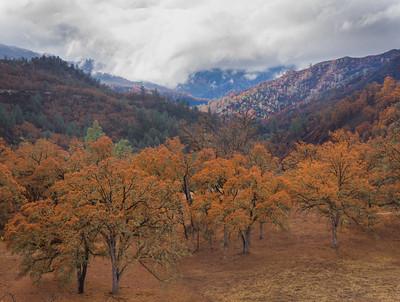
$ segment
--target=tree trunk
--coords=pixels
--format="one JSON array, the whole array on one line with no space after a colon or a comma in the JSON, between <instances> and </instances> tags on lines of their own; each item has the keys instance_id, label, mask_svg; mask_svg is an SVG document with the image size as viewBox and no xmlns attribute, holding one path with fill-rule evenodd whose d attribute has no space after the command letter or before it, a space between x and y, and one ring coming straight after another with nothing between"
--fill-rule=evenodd
<instances>
[{"instance_id":1,"label":"tree trunk","mask_svg":"<svg viewBox=\"0 0 400 302\"><path fill-rule=\"evenodd\" d=\"M264 222L259 222L259 238L260 240L264 239Z\"/></svg>"},{"instance_id":2,"label":"tree trunk","mask_svg":"<svg viewBox=\"0 0 400 302\"><path fill-rule=\"evenodd\" d=\"M85 264L80 265L78 269L77 270L78 291L78 294L83 294L84 292L85 281L87 272L87 262L83 263Z\"/></svg>"},{"instance_id":3,"label":"tree trunk","mask_svg":"<svg viewBox=\"0 0 400 302\"><path fill-rule=\"evenodd\" d=\"M197 229L197 237L196 242L197 240L196 245L196 251L199 251L200 247L200 231L201 230Z\"/></svg>"},{"instance_id":4,"label":"tree trunk","mask_svg":"<svg viewBox=\"0 0 400 302\"><path fill-rule=\"evenodd\" d=\"M113 295L118 294L119 290L120 273L118 268L118 264L116 247L116 243L114 238L109 241L108 246L109 244L109 252L111 260L112 272L112 290L111 292Z\"/></svg>"},{"instance_id":5,"label":"tree trunk","mask_svg":"<svg viewBox=\"0 0 400 302\"><path fill-rule=\"evenodd\" d=\"M183 187L186 199L187 202L189 206L191 206L193 202L190 190L190 187L188 177L187 175L184 175L183 180Z\"/></svg>"},{"instance_id":6,"label":"tree trunk","mask_svg":"<svg viewBox=\"0 0 400 302\"><path fill-rule=\"evenodd\" d=\"M229 236L228 231L226 225L224 225L224 234L223 245L225 250L228 246L229 240Z\"/></svg>"},{"instance_id":7,"label":"tree trunk","mask_svg":"<svg viewBox=\"0 0 400 302\"><path fill-rule=\"evenodd\" d=\"M337 234L337 229L339 222L339 216L337 215L331 218L331 236L332 234L331 242L332 248L336 249L338 247Z\"/></svg>"},{"instance_id":8,"label":"tree trunk","mask_svg":"<svg viewBox=\"0 0 400 302\"><path fill-rule=\"evenodd\" d=\"M248 244L249 248L250 247L251 241L251 227L248 227L246 231L246 240Z\"/></svg>"},{"instance_id":9,"label":"tree trunk","mask_svg":"<svg viewBox=\"0 0 400 302\"><path fill-rule=\"evenodd\" d=\"M87 269L89 261L90 251L85 238L83 234L82 237L84 245L84 258L82 262L78 265L77 266L77 276L78 294L83 294L84 292L85 282L87 273Z\"/></svg>"},{"instance_id":10,"label":"tree trunk","mask_svg":"<svg viewBox=\"0 0 400 302\"><path fill-rule=\"evenodd\" d=\"M250 227L245 230L246 231L241 231L242 244L243 246L242 252L243 254L247 254L249 253L250 243L250 239L251 231Z\"/></svg>"},{"instance_id":11,"label":"tree trunk","mask_svg":"<svg viewBox=\"0 0 400 302\"><path fill-rule=\"evenodd\" d=\"M211 232L208 232L208 240L210 249L213 250L213 237Z\"/></svg>"},{"instance_id":12,"label":"tree trunk","mask_svg":"<svg viewBox=\"0 0 400 302\"><path fill-rule=\"evenodd\" d=\"M189 228L190 234L193 234L195 231L195 227L192 214L190 210L189 212L190 216L190 230Z\"/></svg>"},{"instance_id":13,"label":"tree trunk","mask_svg":"<svg viewBox=\"0 0 400 302\"><path fill-rule=\"evenodd\" d=\"M183 220L182 225L184 230L184 234L185 240L188 240L189 239L187 227L184 221Z\"/></svg>"},{"instance_id":14,"label":"tree trunk","mask_svg":"<svg viewBox=\"0 0 400 302\"><path fill-rule=\"evenodd\" d=\"M112 294L114 295L118 294L119 290L119 287L120 275L117 268L113 265L112 266Z\"/></svg>"},{"instance_id":15,"label":"tree trunk","mask_svg":"<svg viewBox=\"0 0 400 302\"><path fill-rule=\"evenodd\" d=\"M183 228L184 234L185 239L187 240L189 239L188 234L187 225L186 227L185 221L184 212L182 208L182 207L181 205L178 209L178 210L180 217L180 222Z\"/></svg>"}]
</instances>

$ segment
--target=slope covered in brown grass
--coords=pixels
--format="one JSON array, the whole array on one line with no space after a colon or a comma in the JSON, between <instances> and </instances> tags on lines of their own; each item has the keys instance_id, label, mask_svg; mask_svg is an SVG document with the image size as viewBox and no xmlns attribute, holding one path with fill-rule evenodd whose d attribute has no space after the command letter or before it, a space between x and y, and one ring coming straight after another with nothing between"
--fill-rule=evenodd
<instances>
[{"instance_id":1,"label":"slope covered in brown grass","mask_svg":"<svg viewBox=\"0 0 400 302\"><path fill-rule=\"evenodd\" d=\"M50 276L35 286L28 277L17 279L18 258L6 251L4 243L0 244L0 293L12 292L18 301L40 302L45 301L176 301L204 302L211 301L365 301L398 301L400 296L400 243L399 222L389 216L384 216L384 221L375 227L375 232L365 232L356 229L340 231L340 248L337 253L329 247L329 235L327 226L324 220L313 216L295 216L290 222L289 231L279 231L268 227L267 238L261 241L257 239L255 231L251 253L248 257L240 255L240 241L233 243L225 254L216 243L212 252L205 242L200 252L182 261L177 276L169 282L161 283L140 267L134 266L123 277L121 295L113 298L108 294L110 287L110 268L108 262L99 258L94 261L90 267L86 293L82 296L75 294L75 283L59 286Z\"/></svg>"}]
</instances>

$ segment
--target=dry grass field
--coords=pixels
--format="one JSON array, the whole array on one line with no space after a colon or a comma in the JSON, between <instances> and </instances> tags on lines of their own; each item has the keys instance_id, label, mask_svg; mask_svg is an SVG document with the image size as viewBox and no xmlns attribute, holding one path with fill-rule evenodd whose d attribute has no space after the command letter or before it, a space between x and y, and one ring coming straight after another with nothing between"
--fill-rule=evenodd
<instances>
[{"instance_id":1,"label":"dry grass field","mask_svg":"<svg viewBox=\"0 0 400 302\"><path fill-rule=\"evenodd\" d=\"M226 253L216 246L212 252L205 244L200 252L183 260L179 266L179 271L173 280L161 283L141 268L134 266L123 276L121 294L117 297L109 296L110 282L110 268L108 262L103 259L96 259L90 267L86 293L81 296L75 294L75 283L59 286L50 276L37 285L33 284L29 278L17 278L18 258L6 251L4 242L0 244L0 293L14 293L17 302L116 301L135 301L152 302L159 301L196 302L219 301L224 302L247 301L330 301L400 301L400 223L388 216L384 216L384 221L377 225L374 232L364 232L358 229L342 230L339 235L340 250L334 252L329 245L329 234L325 220L312 216L295 216L291 221L288 231L279 231L267 226L267 238L261 241L254 235L251 254L247 256L240 255L240 241L235 242ZM13 301L4 297L2 301Z\"/></svg>"}]
</instances>

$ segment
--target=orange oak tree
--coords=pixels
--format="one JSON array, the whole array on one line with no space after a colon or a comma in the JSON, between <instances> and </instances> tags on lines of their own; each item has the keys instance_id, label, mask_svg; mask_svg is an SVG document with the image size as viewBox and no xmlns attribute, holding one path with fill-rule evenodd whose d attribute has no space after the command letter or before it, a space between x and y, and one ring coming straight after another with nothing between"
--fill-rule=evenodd
<instances>
[{"instance_id":1,"label":"orange oak tree","mask_svg":"<svg viewBox=\"0 0 400 302\"><path fill-rule=\"evenodd\" d=\"M75 211L83 211L90 218L90 222L98 232L98 239L104 248L111 262L112 272L112 294L118 293L120 280L127 267L133 262L138 262L146 267L145 260L151 260L159 264L166 264L173 261L181 254L179 240L176 235L177 211L179 204L178 189L173 182L165 181L150 175L135 166L131 161L110 157L95 164L90 165L78 171L66 175L64 180L57 185L64 187L63 198L67 204L73 202L77 204Z\"/></svg>"},{"instance_id":2,"label":"orange oak tree","mask_svg":"<svg viewBox=\"0 0 400 302\"><path fill-rule=\"evenodd\" d=\"M373 190L368 178L367 171L368 163L363 157L365 145L359 142L355 136L342 131L333 134L332 140L318 147L314 156L305 158L297 164L295 170L291 172L291 178L290 187L293 198L298 202L302 210L315 210L329 220L331 227L331 241L332 247L337 248L338 244L337 235L337 230L340 225L351 222L355 223L370 222L371 209L367 208L370 195Z\"/></svg>"},{"instance_id":3,"label":"orange oak tree","mask_svg":"<svg viewBox=\"0 0 400 302\"><path fill-rule=\"evenodd\" d=\"M221 224L224 230L224 247L227 243L227 232L232 231L237 231L242 239L243 249L244 254L249 253L251 231L255 222L260 222L264 223L268 220L275 224L281 224L286 215L290 200L289 195L285 193L283 182L274 173L267 171L266 165L260 165L265 168L264 172L260 167L251 165L251 162L244 156L236 154L230 159L217 158L209 161L204 164L204 168L195 175L196 186L195 203L202 212L208 226L212 226L213 231Z\"/></svg>"},{"instance_id":4,"label":"orange oak tree","mask_svg":"<svg viewBox=\"0 0 400 302\"><path fill-rule=\"evenodd\" d=\"M231 160L219 157L205 162L202 169L197 172L193 177L193 181L195 189L194 200L192 207L193 213L196 223L199 227L197 231L199 236L200 225L204 234L211 242L213 237L216 233L219 226L223 226L224 238L224 248L228 245L229 228L226 219L232 209L229 203L228 194L225 189L225 185L230 178L232 178L235 173L240 168L240 161L244 161L244 157L237 155Z\"/></svg>"},{"instance_id":5,"label":"orange oak tree","mask_svg":"<svg viewBox=\"0 0 400 302\"><path fill-rule=\"evenodd\" d=\"M63 273L66 277L76 272L79 293L83 292L89 262L92 255L107 255L110 259L112 271L112 292L117 294L121 277L131 262L138 262L156 276L149 265L164 266L173 262L185 252L176 229L180 219L181 193L180 183L169 176L165 177L142 169L127 152L124 156L114 152L112 141L103 135L84 144L76 141L72 143L69 152L61 153L46 141L41 141L39 145L24 145L17 150L18 160L16 164L18 172L30 170L32 173L18 174L29 189L31 181L37 185L28 196L32 198L10 222L7 228L7 238L11 249L22 256L22 271L34 277L39 277L47 272ZM58 154L62 154L62 174L51 174L58 169L58 164L43 170L47 173L39 174L46 160L50 163ZM4 175L9 178L6 188L11 190L11 175L6 169ZM41 179L35 175L44 175ZM56 150L55 154L50 150Z\"/></svg>"},{"instance_id":6,"label":"orange oak tree","mask_svg":"<svg viewBox=\"0 0 400 302\"><path fill-rule=\"evenodd\" d=\"M36 280L39 280L43 274L50 273L55 273L58 278L69 279L75 271L77 276L78 293L83 293L89 257L94 248L94 240L95 233L91 225L87 223L87 217L83 220L79 220L80 215L85 215L85 212L73 211L70 205L61 205L49 199L39 201L31 202L24 205L19 213L13 217L7 225L6 234L8 245L14 252L19 254L22 258L21 267L21 272L23 275L28 274Z\"/></svg>"},{"instance_id":7,"label":"orange oak tree","mask_svg":"<svg viewBox=\"0 0 400 302\"><path fill-rule=\"evenodd\" d=\"M379 138L372 141L374 148L374 156L372 156L372 175L374 183L377 188L377 204L382 207L388 207L394 209L398 209L400 206L400 136L396 133L391 133L385 138Z\"/></svg>"},{"instance_id":8,"label":"orange oak tree","mask_svg":"<svg viewBox=\"0 0 400 302\"><path fill-rule=\"evenodd\" d=\"M67 162L69 154L61 148L54 144L44 139L40 139L33 143L23 143L15 150L15 159L10 165L13 173L18 181L25 189L26 197L28 201L36 201L47 198L49 195L49 188L58 180L63 178L63 176L67 169Z\"/></svg>"},{"instance_id":9,"label":"orange oak tree","mask_svg":"<svg viewBox=\"0 0 400 302\"><path fill-rule=\"evenodd\" d=\"M215 157L214 151L210 149L206 149L195 152L186 152L185 147L178 138L167 140L165 144L159 146L154 148L147 148L137 154L134 159L136 165L151 175L157 176L164 180L173 181L180 189L182 202L179 211L181 217L180 221L183 228L185 238L188 239L190 234L197 228L196 222L193 218L191 209L193 204L193 193L192 178L195 173L200 170L204 162L208 159Z\"/></svg>"},{"instance_id":10,"label":"orange oak tree","mask_svg":"<svg viewBox=\"0 0 400 302\"><path fill-rule=\"evenodd\" d=\"M264 144L258 142L253 145L249 152L248 156L249 166L255 166L259 168L262 174L267 173L271 173L275 175L280 174L282 167L280 160L271 153ZM265 222L261 217L259 220L259 240L264 239L264 226ZM282 187L282 182L281 185Z\"/></svg>"},{"instance_id":11,"label":"orange oak tree","mask_svg":"<svg viewBox=\"0 0 400 302\"><path fill-rule=\"evenodd\" d=\"M229 180L226 185L226 188L230 193L233 210L227 218L229 224L239 231L243 245L243 253L247 254L249 251L252 228L256 222L265 223L267 220L276 225L282 226L290 206L290 197L285 191L283 183L280 178L270 172L264 173L257 167L252 167L243 171L241 175L237 175Z\"/></svg>"},{"instance_id":12,"label":"orange oak tree","mask_svg":"<svg viewBox=\"0 0 400 302\"><path fill-rule=\"evenodd\" d=\"M24 188L20 185L18 183L13 176L9 168L4 164L0 164L0 233L2 233L7 222L10 217L18 212L20 208L26 201L24 194Z\"/></svg>"}]
</instances>

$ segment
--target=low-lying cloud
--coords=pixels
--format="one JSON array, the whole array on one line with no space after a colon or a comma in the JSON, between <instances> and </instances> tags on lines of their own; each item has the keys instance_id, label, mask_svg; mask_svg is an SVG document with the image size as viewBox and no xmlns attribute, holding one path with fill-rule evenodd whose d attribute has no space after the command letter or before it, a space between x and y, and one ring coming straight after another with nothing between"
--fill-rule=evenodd
<instances>
[{"instance_id":1,"label":"low-lying cloud","mask_svg":"<svg viewBox=\"0 0 400 302\"><path fill-rule=\"evenodd\" d=\"M400 2L396 0L307 0L301 1L287 0L101 0L14 0L0 2L0 43L9 44L58 55L70 60L90 57L104 64L104 70L134 80L148 80L171 86L184 81L189 73L214 67L246 69L250 72L284 64L302 67L321 60L345 56L362 56L400 47Z\"/></svg>"}]
</instances>

